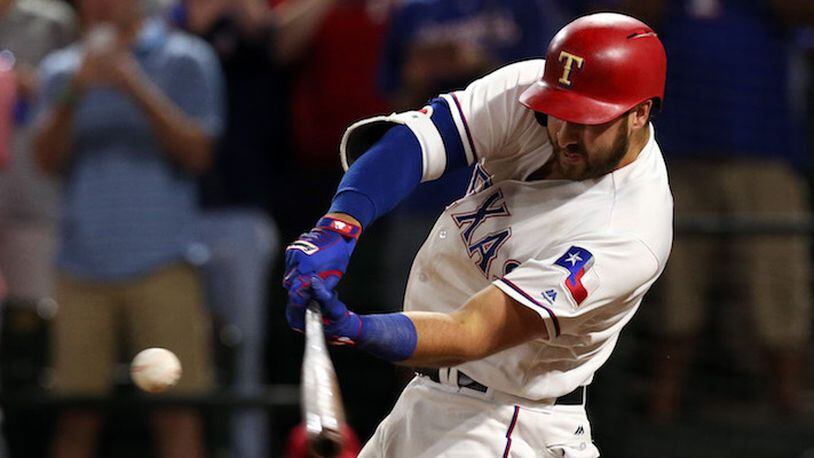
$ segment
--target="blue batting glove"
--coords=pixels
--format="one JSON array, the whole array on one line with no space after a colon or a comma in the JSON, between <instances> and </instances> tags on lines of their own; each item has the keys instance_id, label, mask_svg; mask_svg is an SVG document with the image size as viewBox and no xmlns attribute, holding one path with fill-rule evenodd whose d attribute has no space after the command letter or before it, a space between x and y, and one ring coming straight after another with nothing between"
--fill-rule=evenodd
<instances>
[{"instance_id":1,"label":"blue batting glove","mask_svg":"<svg viewBox=\"0 0 814 458\"><path fill-rule=\"evenodd\" d=\"M318 276L314 275L310 277L299 276L291 281L292 285L289 291L289 298L286 310L286 318L290 327L296 331L303 332L306 309L311 301L315 300L319 303L323 316L325 336L329 343L337 345L353 345L361 330L361 320L358 315L348 310L346 306L339 300L337 294L331 290L331 278L324 280Z\"/></svg>"},{"instance_id":2,"label":"blue batting glove","mask_svg":"<svg viewBox=\"0 0 814 458\"><path fill-rule=\"evenodd\" d=\"M354 345L360 334L362 326L361 317L348 309L344 303L339 300L336 292L332 291L326 281L317 276L312 276L310 280L313 297L319 304L323 315L324 331L325 336L329 343L336 345Z\"/></svg>"},{"instance_id":3,"label":"blue batting glove","mask_svg":"<svg viewBox=\"0 0 814 458\"><path fill-rule=\"evenodd\" d=\"M328 283L329 290L333 289L344 274L361 231L361 227L330 217L324 217L318 222L316 227L309 232L302 235L287 247L285 259L285 272L283 286L291 292L299 292L298 289L310 285L309 276L316 275L323 279L331 279ZM306 277L300 281L295 281L300 277Z\"/></svg>"},{"instance_id":4,"label":"blue batting glove","mask_svg":"<svg viewBox=\"0 0 814 458\"><path fill-rule=\"evenodd\" d=\"M288 296L288 300L286 308L286 317L289 327L294 330L300 332L304 332L304 327L305 311L309 303L312 299L312 293L310 289L310 278L303 276L298 276L290 281L290 286Z\"/></svg>"},{"instance_id":5,"label":"blue batting glove","mask_svg":"<svg viewBox=\"0 0 814 458\"><path fill-rule=\"evenodd\" d=\"M319 303L323 316L323 329L327 342L336 345L353 345L387 361L396 362L407 360L415 351L418 339L416 328L411 319L402 313L393 313L373 315L358 315L348 309L338 298L337 294L328 287L328 281L316 276L309 277L301 276L291 281L296 286L289 291L289 301L286 312L289 324L294 330L303 331L305 313L310 301L315 300Z\"/></svg>"}]
</instances>

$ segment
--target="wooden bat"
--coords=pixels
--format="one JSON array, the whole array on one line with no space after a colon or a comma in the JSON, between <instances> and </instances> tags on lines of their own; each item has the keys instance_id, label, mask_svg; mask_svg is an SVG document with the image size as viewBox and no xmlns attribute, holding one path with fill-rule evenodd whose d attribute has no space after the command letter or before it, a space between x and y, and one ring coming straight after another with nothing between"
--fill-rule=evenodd
<instances>
[{"instance_id":1,"label":"wooden bat","mask_svg":"<svg viewBox=\"0 0 814 458\"><path fill-rule=\"evenodd\" d=\"M305 348L302 367L301 398L302 415L305 423L309 451L314 457L329 458L337 456L343 448L341 431L345 421L344 410L334 368L328 353L323 331L323 321L321 311L317 302L311 301L306 311L305 320Z\"/></svg>"}]
</instances>

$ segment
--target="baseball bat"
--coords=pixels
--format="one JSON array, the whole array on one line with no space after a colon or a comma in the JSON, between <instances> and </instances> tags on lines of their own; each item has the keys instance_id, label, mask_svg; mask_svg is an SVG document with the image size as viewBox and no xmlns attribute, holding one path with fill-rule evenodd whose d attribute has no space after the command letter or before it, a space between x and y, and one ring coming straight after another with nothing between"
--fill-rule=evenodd
<instances>
[{"instance_id":1,"label":"baseball bat","mask_svg":"<svg viewBox=\"0 0 814 458\"><path fill-rule=\"evenodd\" d=\"M327 349L323 331L323 321L321 311L317 302L311 301L306 309L305 320L305 348L302 369L301 396L302 400L302 414L305 424L309 450L312 455L323 458L329 458L337 456L343 448L341 431L345 421L344 410L334 368Z\"/></svg>"}]
</instances>

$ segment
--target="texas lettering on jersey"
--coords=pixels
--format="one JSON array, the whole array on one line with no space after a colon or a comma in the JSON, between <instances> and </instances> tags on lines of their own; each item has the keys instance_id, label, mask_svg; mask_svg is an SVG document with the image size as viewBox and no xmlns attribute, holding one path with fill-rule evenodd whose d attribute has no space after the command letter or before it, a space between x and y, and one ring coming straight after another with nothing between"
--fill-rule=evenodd
<instances>
[{"instance_id":1,"label":"texas lettering on jersey","mask_svg":"<svg viewBox=\"0 0 814 458\"><path fill-rule=\"evenodd\" d=\"M486 189L492 186L492 176L484 167L481 163L477 163L474 168L467 190L467 195L476 193Z\"/></svg>"},{"instance_id":2,"label":"texas lettering on jersey","mask_svg":"<svg viewBox=\"0 0 814 458\"><path fill-rule=\"evenodd\" d=\"M453 214L452 217L457 227L462 230L461 235L470 258L474 259L475 264L488 279L490 266L497 255L499 250L511 236L511 228L494 231L480 237L474 236L477 229L488 219L498 217L506 217L511 215L506 205L502 191L497 189L485 199L481 205L474 211L465 213Z\"/></svg>"}]
</instances>

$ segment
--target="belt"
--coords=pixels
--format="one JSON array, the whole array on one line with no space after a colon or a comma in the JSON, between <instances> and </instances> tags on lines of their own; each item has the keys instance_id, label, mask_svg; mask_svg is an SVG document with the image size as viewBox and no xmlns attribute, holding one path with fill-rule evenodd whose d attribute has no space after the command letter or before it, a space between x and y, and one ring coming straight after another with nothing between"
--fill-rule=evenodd
<instances>
[{"instance_id":1,"label":"belt","mask_svg":"<svg viewBox=\"0 0 814 458\"><path fill-rule=\"evenodd\" d=\"M565 395L556 398L554 404L559 405L583 405L585 398L585 386L580 386L571 392ZM459 370L457 380L458 387L469 389L483 393L487 392L489 388L471 379ZM415 368L416 374L427 377L434 382L441 383L439 369L435 368Z\"/></svg>"}]
</instances>

